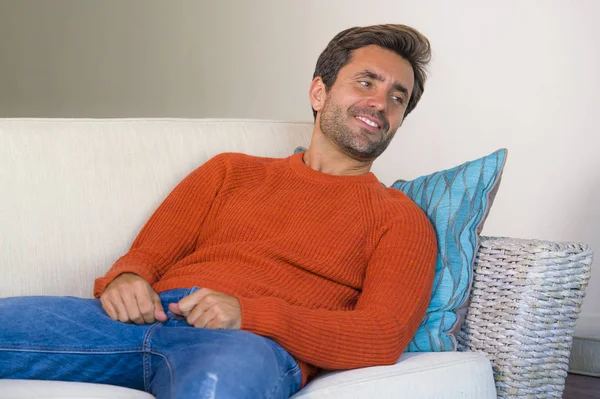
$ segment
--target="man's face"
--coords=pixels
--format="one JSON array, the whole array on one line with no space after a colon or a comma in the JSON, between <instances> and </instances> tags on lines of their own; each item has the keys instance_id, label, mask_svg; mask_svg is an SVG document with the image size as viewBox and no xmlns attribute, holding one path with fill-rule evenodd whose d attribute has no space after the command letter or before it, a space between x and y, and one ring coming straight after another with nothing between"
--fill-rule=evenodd
<instances>
[{"instance_id":1,"label":"man's face","mask_svg":"<svg viewBox=\"0 0 600 399\"><path fill-rule=\"evenodd\" d=\"M391 51L374 45L370 45L353 51L350 62L340 69L336 81L326 94L317 122L323 134L331 140L341 149L354 158L363 161L371 161L377 158L388 146L402 122L414 83L413 70L409 62Z\"/></svg>"}]
</instances>

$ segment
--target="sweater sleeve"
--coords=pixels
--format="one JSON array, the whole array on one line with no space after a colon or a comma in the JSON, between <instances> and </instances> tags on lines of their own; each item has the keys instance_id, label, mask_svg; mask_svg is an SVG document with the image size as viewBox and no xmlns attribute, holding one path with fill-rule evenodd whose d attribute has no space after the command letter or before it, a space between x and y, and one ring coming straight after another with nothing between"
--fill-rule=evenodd
<instances>
[{"instance_id":1,"label":"sweater sleeve","mask_svg":"<svg viewBox=\"0 0 600 399\"><path fill-rule=\"evenodd\" d=\"M193 251L201 226L213 203L224 181L227 168L227 154L221 154L211 159L195 170L177 185L157 209L146 223L133 243L129 251L115 262L106 275L95 280L94 289L94 297L100 297L107 285L119 275L128 272L138 274L148 281L151 285L158 281L168 268Z\"/></svg>"},{"instance_id":2,"label":"sweater sleeve","mask_svg":"<svg viewBox=\"0 0 600 399\"><path fill-rule=\"evenodd\" d=\"M373 254L368 263L362 292L353 311L333 311L325 309L313 309L292 305L280 299L271 297L253 298L239 298L242 309L242 329L271 338L279 343L298 359L324 369L346 369L379 365L394 364L409 343L423 318L429 302L434 278L437 249L436 237L432 225L423 213L414 218L398 222L385 229Z\"/></svg>"}]
</instances>

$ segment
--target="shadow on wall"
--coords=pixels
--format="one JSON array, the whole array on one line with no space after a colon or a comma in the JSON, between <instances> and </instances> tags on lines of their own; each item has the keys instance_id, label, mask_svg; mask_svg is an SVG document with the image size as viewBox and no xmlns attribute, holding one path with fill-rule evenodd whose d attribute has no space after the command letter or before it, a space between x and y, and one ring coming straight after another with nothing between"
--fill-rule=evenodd
<instances>
[{"instance_id":1,"label":"shadow on wall","mask_svg":"<svg viewBox=\"0 0 600 399\"><path fill-rule=\"evenodd\" d=\"M582 242L590 247L594 253L591 276L584 301L582 311L587 317L596 321L595 328L597 334L600 334L600 316L597 306L592 306L600 303L600 172L592 180L581 180L582 184L586 184L580 190L576 190L573 196L574 202L568 209L563 211L569 213L571 217L568 231L565 232L565 236L572 237L573 240Z\"/></svg>"}]
</instances>

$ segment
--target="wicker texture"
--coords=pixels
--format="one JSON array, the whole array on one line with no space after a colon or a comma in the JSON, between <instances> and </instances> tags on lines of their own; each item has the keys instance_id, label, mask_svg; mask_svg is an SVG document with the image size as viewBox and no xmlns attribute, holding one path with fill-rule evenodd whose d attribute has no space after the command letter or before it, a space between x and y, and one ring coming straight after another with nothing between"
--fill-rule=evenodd
<instances>
[{"instance_id":1,"label":"wicker texture","mask_svg":"<svg viewBox=\"0 0 600 399\"><path fill-rule=\"evenodd\" d=\"M485 352L492 363L499 398L562 398L575 325L591 272L592 252L586 245L574 243L559 243L535 240L491 237L482 237L476 261L469 307L464 326L458 336L459 350Z\"/></svg>"}]
</instances>

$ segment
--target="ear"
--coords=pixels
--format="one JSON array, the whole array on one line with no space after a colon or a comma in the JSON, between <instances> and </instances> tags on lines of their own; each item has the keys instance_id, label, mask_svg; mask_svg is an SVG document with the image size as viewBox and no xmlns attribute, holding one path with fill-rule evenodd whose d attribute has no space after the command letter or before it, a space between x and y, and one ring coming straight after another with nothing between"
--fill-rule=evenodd
<instances>
[{"instance_id":1,"label":"ear","mask_svg":"<svg viewBox=\"0 0 600 399\"><path fill-rule=\"evenodd\" d=\"M317 75L313 80L310 86L309 94L309 98L313 109L317 111L321 111L325 102L327 93L326 92L325 85L321 77Z\"/></svg>"}]
</instances>

